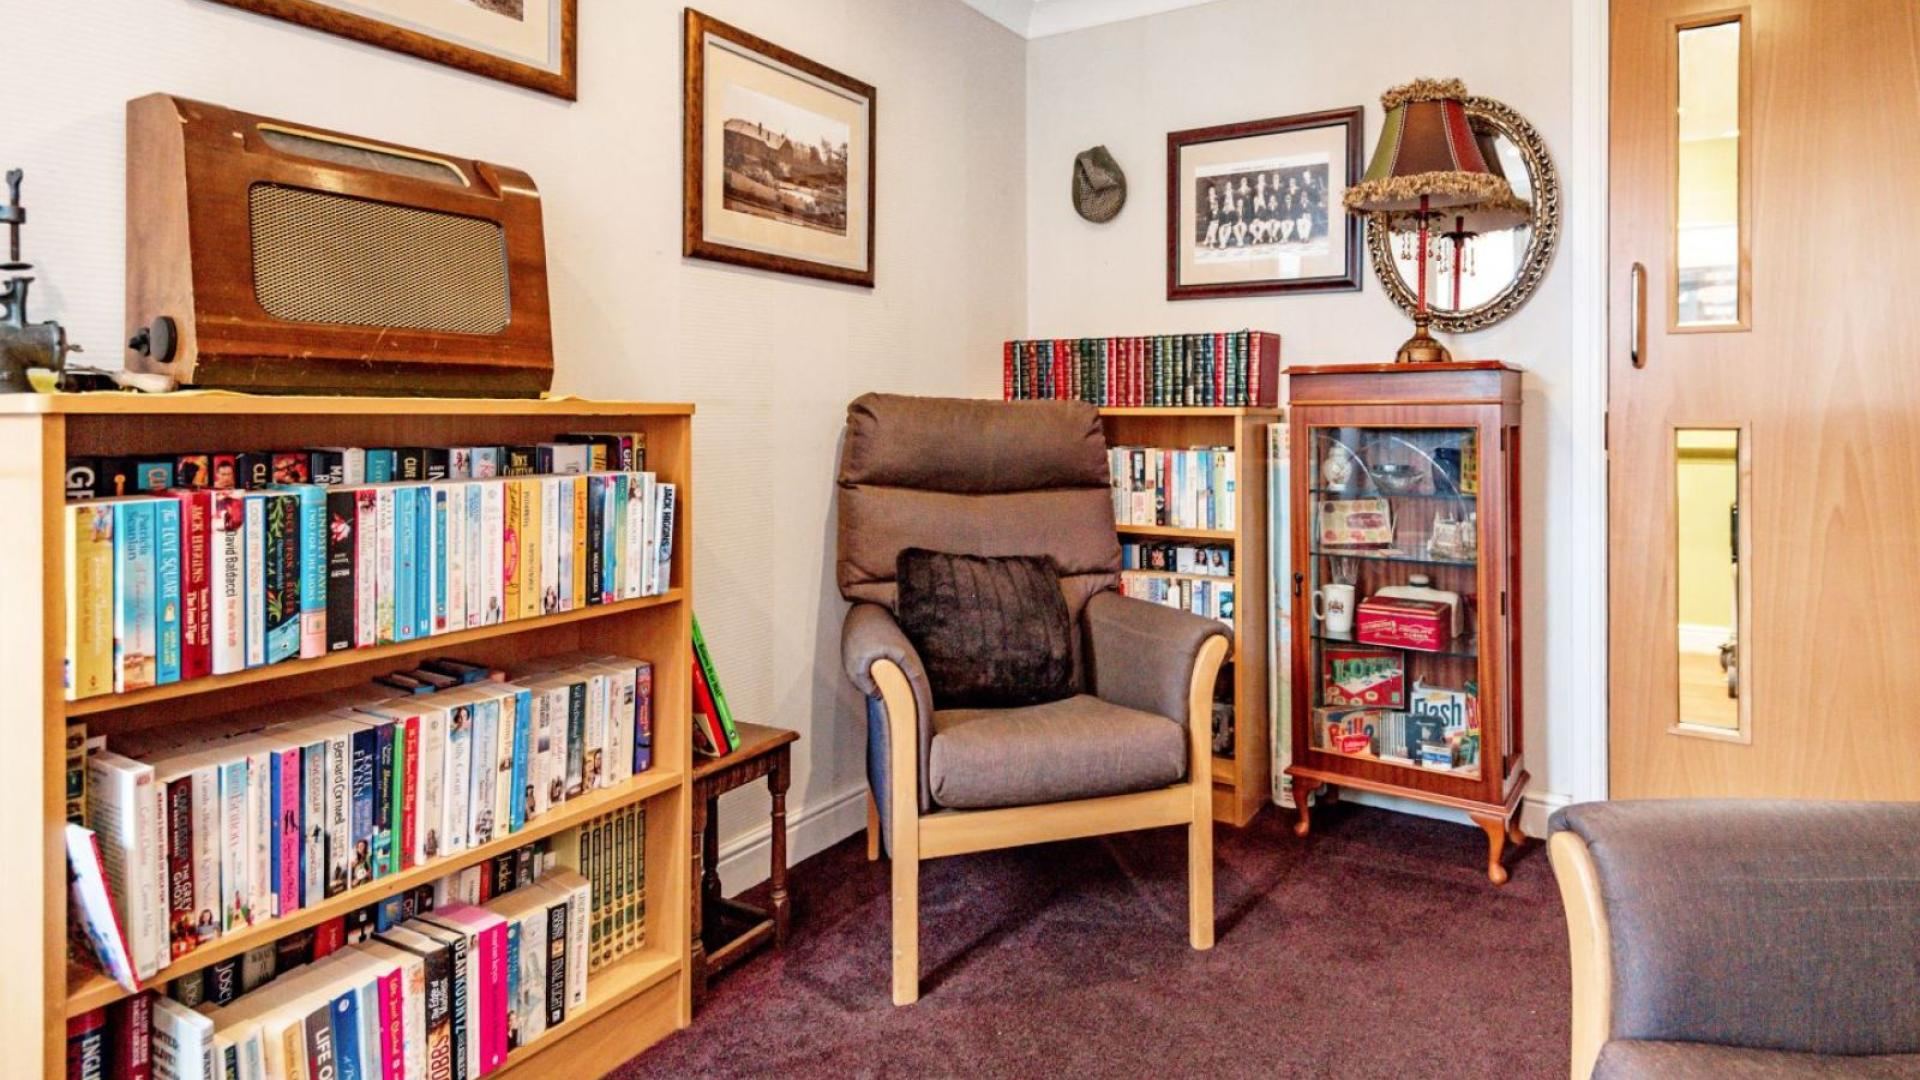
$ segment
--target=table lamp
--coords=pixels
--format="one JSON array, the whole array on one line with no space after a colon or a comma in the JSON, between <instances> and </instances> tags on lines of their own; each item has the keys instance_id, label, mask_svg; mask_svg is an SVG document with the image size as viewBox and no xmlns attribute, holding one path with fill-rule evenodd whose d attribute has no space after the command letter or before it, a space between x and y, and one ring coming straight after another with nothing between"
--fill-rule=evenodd
<instances>
[{"instance_id":1,"label":"table lamp","mask_svg":"<svg viewBox=\"0 0 1920 1080\"><path fill-rule=\"evenodd\" d=\"M1518 201L1497 165L1490 165L1462 104L1467 90L1458 79L1423 79L1387 90L1380 98L1386 119L1366 176L1346 192L1344 204L1350 212L1375 215L1392 232L1418 232L1416 333L1398 349L1395 362L1445 362L1451 359L1448 350L1430 335L1427 284L1429 245L1435 222L1445 216L1457 216L1463 233L1467 212L1483 209L1509 216Z\"/></svg>"}]
</instances>

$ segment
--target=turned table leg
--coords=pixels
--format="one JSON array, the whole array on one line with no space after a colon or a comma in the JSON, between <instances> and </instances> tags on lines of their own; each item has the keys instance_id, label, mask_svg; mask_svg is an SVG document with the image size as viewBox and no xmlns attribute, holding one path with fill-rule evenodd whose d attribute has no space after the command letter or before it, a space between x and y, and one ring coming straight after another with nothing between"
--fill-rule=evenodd
<instances>
[{"instance_id":1,"label":"turned table leg","mask_svg":"<svg viewBox=\"0 0 1920 1080\"><path fill-rule=\"evenodd\" d=\"M1472 820L1486 832L1488 839L1488 878L1494 885L1504 885L1508 880L1508 872L1502 864L1501 859L1508 837L1508 819L1503 815L1471 814Z\"/></svg>"},{"instance_id":2,"label":"turned table leg","mask_svg":"<svg viewBox=\"0 0 1920 1080\"><path fill-rule=\"evenodd\" d=\"M693 890L690 917L691 934L689 968L691 996L696 1007L706 995L707 987L706 961L703 934L705 891L703 887ZM705 841L709 814L708 803L697 794L693 799L690 817L692 822L692 881L704 883Z\"/></svg>"},{"instance_id":3,"label":"turned table leg","mask_svg":"<svg viewBox=\"0 0 1920 1080\"><path fill-rule=\"evenodd\" d=\"M787 940L789 927L789 899L787 886L786 795L789 785L789 757L786 748L782 747L775 758L768 777L771 800L770 851L770 902L776 948L783 947Z\"/></svg>"}]
</instances>

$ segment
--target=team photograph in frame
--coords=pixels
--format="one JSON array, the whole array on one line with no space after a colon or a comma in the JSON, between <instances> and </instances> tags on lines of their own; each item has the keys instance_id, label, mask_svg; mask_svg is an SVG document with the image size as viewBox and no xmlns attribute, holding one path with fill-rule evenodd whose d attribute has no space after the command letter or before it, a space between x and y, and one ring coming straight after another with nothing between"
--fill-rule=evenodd
<instances>
[{"instance_id":1,"label":"team photograph in frame","mask_svg":"<svg viewBox=\"0 0 1920 1080\"><path fill-rule=\"evenodd\" d=\"M685 12L684 185L683 255L866 287L874 286L875 88L690 8Z\"/></svg>"},{"instance_id":2,"label":"team photograph in frame","mask_svg":"<svg viewBox=\"0 0 1920 1080\"><path fill-rule=\"evenodd\" d=\"M1360 289L1362 238L1361 219L1346 214L1341 201L1347 187L1360 180L1363 109L1356 107L1173 132L1168 137L1167 298L1171 300Z\"/></svg>"}]
</instances>

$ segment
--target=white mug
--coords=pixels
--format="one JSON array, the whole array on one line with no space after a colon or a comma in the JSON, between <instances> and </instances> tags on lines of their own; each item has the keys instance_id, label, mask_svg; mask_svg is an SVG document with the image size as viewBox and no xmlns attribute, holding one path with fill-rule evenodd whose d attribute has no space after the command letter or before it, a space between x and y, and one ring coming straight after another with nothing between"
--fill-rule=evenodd
<instances>
[{"instance_id":1,"label":"white mug","mask_svg":"<svg viewBox=\"0 0 1920 1080\"><path fill-rule=\"evenodd\" d=\"M1315 617L1323 621L1325 630L1333 635L1346 635L1352 632L1354 620L1355 602L1355 585L1334 583L1323 586L1312 595L1312 611Z\"/></svg>"}]
</instances>

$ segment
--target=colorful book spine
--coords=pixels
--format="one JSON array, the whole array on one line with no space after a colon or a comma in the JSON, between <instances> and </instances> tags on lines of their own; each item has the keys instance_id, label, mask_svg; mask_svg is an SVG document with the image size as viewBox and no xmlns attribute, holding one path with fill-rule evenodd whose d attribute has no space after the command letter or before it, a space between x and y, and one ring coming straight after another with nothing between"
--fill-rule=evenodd
<instances>
[{"instance_id":1,"label":"colorful book spine","mask_svg":"<svg viewBox=\"0 0 1920 1080\"><path fill-rule=\"evenodd\" d=\"M356 558L359 548L357 498L357 490L335 488L328 491L325 499L324 642L326 651L331 652L354 648L356 644Z\"/></svg>"},{"instance_id":2,"label":"colorful book spine","mask_svg":"<svg viewBox=\"0 0 1920 1080\"><path fill-rule=\"evenodd\" d=\"M155 684L164 685L180 681L182 669L182 567L180 502L174 498L161 498L154 501L155 637Z\"/></svg>"},{"instance_id":3,"label":"colorful book spine","mask_svg":"<svg viewBox=\"0 0 1920 1080\"><path fill-rule=\"evenodd\" d=\"M114 579L114 689L118 694L155 685L155 516L153 499L134 498L114 503L114 541L118 554Z\"/></svg>"},{"instance_id":4,"label":"colorful book spine","mask_svg":"<svg viewBox=\"0 0 1920 1080\"><path fill-rule=\"evenodd\" d=\"M436 577L434 532L434 492L428 485L414 488L415 586L414 596L415 604L414 626L416 638L426 638L435 633L435 587Z\"/></svg>"},{"instance_id":5,"label":"colorful book spine","mask_svg":"<svg viewBox=\"0 0 1920 1080\"><path fill-rule=\"evenodd\" d=\"M293 485L290 490L295 497L298 528L297 542L299 593L298 597L299 641L298 655L303 658L319 657L329 651L328 628L329 600L329 502L327 489L317 484Z\"/></svg>"},{"instance_id":6,"label":"colorful book spine","mask_svg":"<svg viewBox=\"0 0 1920 1080\"><path fill-rule=\"evenodd\" d=\"M81 502L66 506L65 602L66 606L65 690L67 700L77 700L111 692L115 689L115 627L116 623L115 580L114 506L107 504Z\"/></svg>"},{"instance_id":7,"label":"colorful book spine","mask_svg":"<svg viewBox=\"0 0 1920 1080\"><path fill-rule=\"evenodd\" d=\"M179 497L181 521L181 680L191 680L206 676L212 672L212 630L211 617L214 552L212 526L213 492L205 489L182 493Z\"/></svg>"},{"instance_id":8,"label":"colorful book spine","mask_svg":"<svg viewBox=\"0 0 1920 1080\"><path fill-rule=\"evenodd\" d=\"M375 555L376 639L377 644L388 644L396 642L397 599L396 595L397 567L396 489L388 487L375 489L376 503L376 520L374 534L377 546Z\"/></svg>"},{"instance_id":9,"label":"colorful book spine","mask_svg":"<svg viewBox=\"0 0 1920 1080\"><path fill-rule=\"evenodd\" d=\"M416 487L402 486L392 490L394 543L393 548L393 640L400 642L410 641L420 635L417 625L418 610L416 599L419 551Z\"/></svg>"},{"instance_id":10,"label":"colorful book spine","mask_svg":"<svg viewBox=\"0 0 1920 1080\"><path fill-rule=\"evenodd\" d=\"M267 646L265 611L266 601L266 540L267 516L265 495L249 494L244 498L245 518L244 539L245 663L248 668L266 664Z\"/></svg>"},{"instance_id":11,"label":"colorful book spine","mask_svg":"<svg viewBox=\"0 0 1920 1080\"><path fill-rule=\"evenodd\" d=\"M302 536L299 498L293 494L275 493L268 497L265 508L266 518L265 554L266 558L265 612L266 662L271 664L299 656L302 642Z\"/></svg>"}]
</instances>

